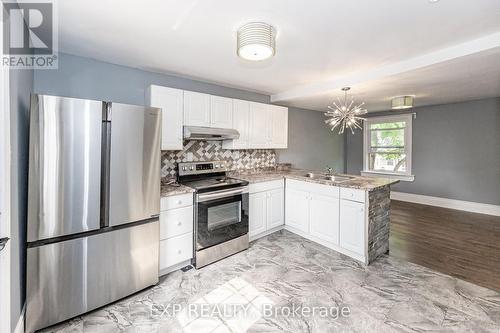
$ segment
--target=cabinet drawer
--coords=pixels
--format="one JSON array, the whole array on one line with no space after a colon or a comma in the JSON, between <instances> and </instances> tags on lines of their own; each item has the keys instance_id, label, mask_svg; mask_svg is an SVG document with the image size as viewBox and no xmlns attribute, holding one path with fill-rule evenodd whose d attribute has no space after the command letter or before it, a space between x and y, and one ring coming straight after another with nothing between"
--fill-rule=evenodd
<instances>
[{"instance_id":1,"label":"cabinet drawer","mask_svg":"<svg viewBox=\"0 0 500 333\"><path fill-rule=\"evenodd\" d=\"M335 198L339 198L339 187L335 186L319 184L315 183L307 183L307 185L311 194L315 194L333 197Z\"/></svg>"},{"instance_id":2,"label":"cabinet drawer","mask_svg":"<svg viewBox=\"0 0 500 333\"><path fill-rule=\"evenodd\" d=\"M161 200L160 210L163 211L171 209L185 207L194 205L193 204L193 193L190 193L186 194L178 195L166 197L162 197Z\"/></svg>"},{"instance_id":3,"label":"cabinet drawer","mask_svg":"<svg viewBox=\"0 0 500 333\"><path fill-rule=\"evenodd\" d=\"M339 197L339 187L335 186L321 184L305 181L290 179L286 179L286 184L287 188L292 188L292 189L304 191L316 194L329 196L337 198Z\"/></svg>"},{"instance_id":4,"label":"cabinet drawer","mask_svg":"<svg viewBox=\"0 0 500 333\"><path fill-rule=\"evenodd\" d=\"M191 232L193 232L193 206L184 207L160 212L160 240L162 240L176 236Z\"/></svg>"},{"instance_id":5,"label":"cabinet drawer","mask_svg":"<svg viewBox=\"0 0 500 333\"><path fill-rule=\"evenodd\" d=\"M268 181L264 182L254 183L249 185L249 192L251 193L255 193L259 192L268 191L270 190L284 188L284 182L283 178L278 180Z\"/></svg>"},{"instance_id":6,"label":"cabinet drawer","mask_svg":"<svg viewBox=\"0 0 500 333\"><path fill-rule=\"evenodd\" d=\"M159 250L160 265L159 269L161 270L172 266L192 258L193 256L193 233L189 233L160 241L160 252Z\"/></svg>"},{"instance_id":7,"label":"cabinet drawer","mask_svg":"<svg viewBox=\"0 0 500 333\"><path fill-rule=\"evenodd\" d=\"M354 189L346 188L341 188L340 191L340 195L341 199L343 199L364 203L365 201L365 191L363 190Z\"/></svg>"}]
</instances>

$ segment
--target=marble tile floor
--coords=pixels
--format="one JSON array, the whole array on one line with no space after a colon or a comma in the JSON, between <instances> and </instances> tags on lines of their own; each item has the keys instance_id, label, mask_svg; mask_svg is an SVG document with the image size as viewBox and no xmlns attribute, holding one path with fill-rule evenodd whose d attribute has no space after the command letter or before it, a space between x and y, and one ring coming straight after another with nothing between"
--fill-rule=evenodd
<instances>
[{"instance_id":1,"label":"marble tile floor","mask_svg":"<svg viewBox=\"0 0 500 333\"><path fill-rule=\"evenodd\" d=\"M472 284L390 256L384 256L366 267L352 259L286 231L280 231L253 242L248 250L198 270L192 269L186 272L177 271L162 278L159 284L123 300L43 331L48 332L201 332L429 332L500 332L500 293Z\"/></svg>"}]
</instances>

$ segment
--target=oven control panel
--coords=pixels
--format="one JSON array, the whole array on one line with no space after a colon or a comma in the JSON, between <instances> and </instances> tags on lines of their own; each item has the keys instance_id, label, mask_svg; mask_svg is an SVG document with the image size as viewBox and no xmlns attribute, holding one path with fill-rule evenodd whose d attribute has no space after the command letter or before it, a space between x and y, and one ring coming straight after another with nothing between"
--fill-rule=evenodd
<instances>
[{"instance_id":1,"label":"oven control panel","mask_svg":"<svg viewBox=\"0 0 500 333\"><path fill-rule=\"evenodd\" d=\"M224 161L210 161L208 162L184 162L178 163L178 172L179 176L201 174L210 173L227 172L227 163Z\"/></svg>"}]
</instances>

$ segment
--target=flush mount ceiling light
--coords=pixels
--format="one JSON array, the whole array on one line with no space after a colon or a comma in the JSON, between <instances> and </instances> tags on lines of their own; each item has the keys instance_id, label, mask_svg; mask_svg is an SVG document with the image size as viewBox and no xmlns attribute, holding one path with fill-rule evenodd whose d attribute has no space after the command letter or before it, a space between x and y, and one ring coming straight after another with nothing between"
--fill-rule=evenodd
<instances>
[{"instance_id":1,"label":"flush mount ceiling light","mask_svg":"<svg viewBox=\"0 0 500 333\"><path fill-rule=\"evenodd\" d=\"M393 110L408 109L413 107L414 96L400 96L393 98L391 102L391 106Z\"/></svg>"},{"instance_id":2,"label":"flush mount ceiling light","mask_svg":"<svg viewBox=\"0 0 500 333\"><path fill-rule=\"evenodd\" d=\"M338 97L337 102L333 102L334 105L328 106L329 111L325 114L329 119L325 120L325 123L330 126L332 131L339 126L339 134L343 134L345 129L349 128L353 135L356 128L361 129L361 125L359 123L364 119L358 116L364 114L368 113L367 109L363 108L364 103L358 104L357 106L353 106L354 104L354 100L351 96L348 100L347 92L350 90L350 87L345 87L341 89L344 91L344 100L342 101Z\"/></svg>"},{"instance_id":3,"label":"flush mount ceiling light","mask_svg":"<svg viewBox=\"0 0 500 333\"><path fill-rule=\"evenodd\" d=\"M259 61L267 59L275 54L275 39L276 31L271 25L261 22L251 22L240 27L237 33L237 55L244 59L254 61Z\"/></svg>"}]
</instances>

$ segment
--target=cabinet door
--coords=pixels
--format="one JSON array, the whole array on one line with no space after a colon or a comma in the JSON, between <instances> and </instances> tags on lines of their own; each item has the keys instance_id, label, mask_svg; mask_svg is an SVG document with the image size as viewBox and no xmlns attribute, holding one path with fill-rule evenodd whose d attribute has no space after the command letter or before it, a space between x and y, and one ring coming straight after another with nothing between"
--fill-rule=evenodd
<instances>
[{"instance_id":1,"label":"cabinet door","mask_svg":"<svg viewBox=\"0 0 500 333\"><path fill-rule=\"evenodd\" d=\"M151 85L149 92L149 105L155 107L162 108L162 131L161 150L183 150L183 91L181 90Z\"/></svg>"},{"instance_id":2,"label":"cabinet door","mask_svg":"<svg viewBox=\"0 0 500 333\"><path fill-rule=\"evenodd\" d=\"M165 269L182 262L193 258L193 233L188 233L182 235L170 238L165 240L161 240L159 246L159 269L161 270Z\"/></svg>"},{"instance_id":3,"label":"cabinet door","mask_svg":"<svg viewBox=\"0 0 500 333\"><path fill-rule=\"evenodd\" d=\"M310 234L325 241L338 245L339 243L339 198L316 194L312 194L310 204Z\"/></svg>"},{"instance_id":4,"label":"cabinet door","mask_svg":"<svg viewBox=\"0 0 500 333\"><path fill-rule=\"evenodd\" d=\"M260 192L258 193L253 193L249 195L249 236L251 237L259 234L266 231L266 196L267 192Z\"/></svg>"},{"instance_id":5,"label":"cabinet door","mask_svg":"<svg viewBox=\"0 0 500 333\"><path fill-rule=\"evenodd\" d=\"M255 103L251 102L249 111L250 113L249 119L250 127L249 148L253 149L256 148L261 148L261 149L270 147L270 130L271 122L269 118L269 110L268 105L260 103Z\"/></svg>"},{"instance_id":6,"label":"cabinet door","mask_svg":"<svg viewBox=\"0 0 500 333\"><path fill-rule=\"evenodd\" d=\"M229 98L222 97L216 96L210 96L211 106L210 110L211 114L211 127L220 128L232 128L233 124L233 100Z\"/></svg>"},{"instance_id":7,"label":"cabinet door","mask_svg":"<svg viewBox=\"0 0 500 333\"><path fill-rule=\"evenodd\" d=\"M275 148L282 149L287 148L288 136L288 108L280 106L269 105L272 116L271 139L271 148Z\"/></svg>"},{"instance_id":8,"label":"cabinet door","mask_svg":"<svg viewBox=\"0 0 500 333\"><path fill-rule=\"evenodd\" d=\"M235 140L227 140L223 142L223 149L248 149L249 131L249 112L250 102L246 101L233 99L233 123L232 128L237 130L240 135L239 139Z\"/></svg>"},{"instance_id":9,"label":"cabinet door","mask_svg":"<svg viewBox=\"0 0 500 333\"><path fill-rule=\"evenodd\" d=\"M285 201L286 199L285 207L286 211L285 218L285 224L295 228L306 233L310 232L309 231L309 193L304 191L299 190L287 187L286 192Z\"/></svg>"},{"instance_id":10,"label":"cabinet door","mask_svg":"<svg viewBox=\"0 0 500 333\"><path fill-rule=\"evenodd\" d=\"M271 190L267 192L267 203L266 207L267 211L267 230L280 226L284 224L284 189L276 189L275 190Z\"/></svg>"},{"instance_id":11,"label":"cabinet door","mask_svg":"<svg viewBox=\"0 0 500 333\"><path fill-rule=\"evenodd\" d=\"M184 125L191 126L197 126L210 127L210 95L206 94L188 91L184 91Z\"/></svg>"},{"instance_id":12,"label":"cabinet door","mask_svg":"<svg viewBox=\"0 0 500 333\"><path fill-rule=\"evenodd\" d=\"M360 203L347 200L340 200L340 246L346 249L364 256L365 244L365 210L364 203Z\"/></svg>"}]
</instances>

